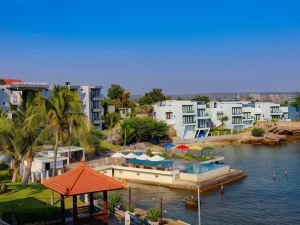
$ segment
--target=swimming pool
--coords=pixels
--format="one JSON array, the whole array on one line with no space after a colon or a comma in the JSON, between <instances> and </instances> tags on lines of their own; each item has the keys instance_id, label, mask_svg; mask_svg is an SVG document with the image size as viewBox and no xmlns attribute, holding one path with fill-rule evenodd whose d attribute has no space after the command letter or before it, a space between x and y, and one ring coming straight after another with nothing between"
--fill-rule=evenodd
<instances>
[{"instance_id":1,"label":"swimming pool","mask_svg":"<svg viewBox=\"0 0 300 225\"><path fill-rule=\"evenodd\" d=\"M185 169L182 170L184 171L182 172L195 174L207 172L212 170L224 167L224 165L222 164L208 164L194 163L196 164L192 164L186 165Z\"/></svg>"}]
</instances>

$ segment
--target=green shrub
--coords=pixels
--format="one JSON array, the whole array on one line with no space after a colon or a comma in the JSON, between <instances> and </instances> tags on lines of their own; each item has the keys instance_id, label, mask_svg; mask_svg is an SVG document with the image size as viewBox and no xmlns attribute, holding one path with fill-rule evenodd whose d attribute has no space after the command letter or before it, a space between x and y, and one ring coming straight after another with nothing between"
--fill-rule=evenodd
<instances>
[{"instance_id":1,"label":"green shrub","mask_svg":"<svg viewBox=\"0 0 300 225\"><path fill-rule=\"evenodd\" d=\"M7 164L3 162L0 162L0 170L7 170L9 168Z\"/></svg>"},{"instance_id":2,"label":"green shrub","mask_svg":"<svg viewBox=\"0 0 300 225\"><path fill-rule=\"evenodd\" d=\"M261 128L254 128L252 131L252 136L257 137L263 137L265 133L265 130Z\"/></svg>"},{"instance_id":3,"label":"green shrub","mask_svg":"<svg viewBox=\"0 0 300 225\"><path fill-rule=\"evenodd\" d=\"M59 209L55 207L52 207L48 206L50 207L37 208L39 209L33 208L15 212L4 212L2 215L2 219L8 223L12 223L11 219L13 214L14 213L15 213L17 221L20 225L29 223L45 221L52 221L61 218L61 214Z\"/></svg>"},{"instance_id":4,"label":"green shrub","mask_svg":"<svg viewBox=\"0 0 300 225\"><path fill-rule=\"evenodd\" d=\"M117 150L121 148L121 146L119 145L115 145L108 142L104 140L102 142L101 140L100 146L100 150L102 151L106 151Z\"/></svg>"},{"instance_id":5,"label":"green shrub","mask_svg":"<svg viewBox=\"0 0 300 225\"><path fill-rule=\"evenodd\" d=\"M108 198L108 206L111 213L114 213L116 207L121 205L123 201L123 195L121 193L117 192L114 192L110 193L110 194Z\"/></svg>"},{"instance_id":6,"label":"green shrub","mask_svg":"<svg viewBox=\"0 0 300 225\"><path fill-rule=\"evenodd\" d=\"M14 169L12 168L11 167L8 171L8 175L9 177L13 177Z\"/></svg>"},{"instance_id":7,"label":"green shrub","mask_svg":"<svg viewBox=\"0 0 300 225\"><path fill-rule=\"evenodd\" d=\"M149 148L148 147L145 154L150 157L154 156L153 155L152 152L153 151Z\"/></svg>"},{"instance_id":8,"label":"green shrub","mask_svg":"<svg viewBox=\"0 0 300 225\"><path fill-rule=\"evenodd\" d=\"M160 210L156 208L150 208L147 212L147 217L150 221L154 222L158 222L158 221L160 217Z\"/></svg>"},{"instance_id":9,"label":"green shrub","mask_svg":"<svg viewBox=\"0 0 300 225\"><path fill-rule=\"evenodd\" d=\"M205 147L201 150L211 151L212 150L216 150L214 148L210 146L207 146Z\"/></svg>"},{"instance_id":10,"label":"green shrub","mask_svg":"<svg viewBox=\"0 0 300 225\"><path fill-rule=\"evenodd\" d=\"M132 204L131 204L127 206L127 211L132 212L130 213L134 213L135 209L135 206Z\"/></svg>"}]
</instances>

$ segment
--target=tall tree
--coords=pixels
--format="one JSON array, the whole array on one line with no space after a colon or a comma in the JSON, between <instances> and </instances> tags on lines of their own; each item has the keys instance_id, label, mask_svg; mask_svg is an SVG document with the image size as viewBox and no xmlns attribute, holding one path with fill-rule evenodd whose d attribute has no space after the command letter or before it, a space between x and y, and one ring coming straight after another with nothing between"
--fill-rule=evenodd
<instances>
[{"instance_id":1,"label":"tall tree","mask_svg":"<svg viewBox=\"0 0 300 225\"><path fill-rule=\"evenodd\" d=\"M66 88L58 85L54 85L54 87L49 98L43 98L47 114L48 120L48 128L53 132L55 136L54 151L54 165L52 173L52 177L56 175L56 167L57 153L59 145L62 142L63 134L66 133L69 139L71 134L70 133L71 129L74 134L80 128L85 129L87 124L86 118L82 112L81 104L79 95L77 93L73 92Z\"/></svg>"},{"instance_id":2,"label":"tall tree","mask_svg":"<svg viewBox=\"0 0 300 225\"><path fill-rule=\"evenodd\" d=\"M108 90L107 96L111 99L121 99L123 94L124 94L125 91L126 90L119 85L117 84L112 84L110 88Z\"/></svg>"},{"instance_id":3,"label":"tall tree","mask_svg":"<svg viewBox=\"0 0 300 225\"><path fill-rule=\"evenodd\" d=\"M166 100L167 98L164 94L162 89L158 88L153 88L150 92L146 93L145 94L145 95L140 98L138 102L139 102L140 105L149 105L153 104L157 102Z\"/></svg>"}]
</instances>

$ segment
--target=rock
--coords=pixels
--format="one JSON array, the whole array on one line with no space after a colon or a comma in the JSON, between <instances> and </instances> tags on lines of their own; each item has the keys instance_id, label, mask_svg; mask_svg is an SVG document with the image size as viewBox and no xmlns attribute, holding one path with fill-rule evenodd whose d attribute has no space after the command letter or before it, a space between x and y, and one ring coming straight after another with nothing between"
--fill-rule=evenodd
<instances>
[{"instance_id":1,"label":"rock","mask_svg":"<svg viewBox=\"0 0 300 225\"><path fill-rule=\"evenodd\" d=\"M274 133L269 133L263 138L262 143L265 144L270 145L274 145L284 143L288 142L287 141L287 136L283 135L273 134Z\"/></svg>"}]
</instances>

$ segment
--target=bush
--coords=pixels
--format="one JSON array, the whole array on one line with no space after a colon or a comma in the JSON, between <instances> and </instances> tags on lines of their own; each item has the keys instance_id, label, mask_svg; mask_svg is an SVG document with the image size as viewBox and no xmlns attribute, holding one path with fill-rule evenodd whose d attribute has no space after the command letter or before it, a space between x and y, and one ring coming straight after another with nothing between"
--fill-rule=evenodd
<instances>
[{"instance_id":1,"label":"bush","mask_svg":"<svg viewBox=\"0 0 300 225\"><path fill-rule=\"evenodd\" d=\"M102 142L101 140L100 146L100 150L102 151L106 151L117 150L121 148L121 146L119 145L115 145L108 142L104 140Z\"/></svg>"},{"instance_id":2,"label":"bush","mask_svg":"<svg viewBox=\"0 0 300 225\"><path fill-rule=\"evenodd\" d=\"M160 217L160 210L156 208L150 208L147 212L147 217L150 221L154 222L158 222L158 221Z\"/></svg>"},{"instance_id":3,"label":"bush","mask_svg":"<svg viewBox=\"0 0 300 225\"><path fill-rule=\"evenodd\" d=\"M108 206L111 213L114 213L116 207L121 205L123 201L123 195L121 193L117 192L113 192L109 195L108 200Z\"/></svg>"},{"instance_id":4,"label":"bush","mask_svg":"<svg viewBox=\"0 0 300 225\"><path fill-rule=\"evenodd\" d=\"M8 169L8 165L6 163L2 162L0 162L0 170L7 170Z\"/></svg>"},{"instance_id":5,"label":"bush","mask_svg":"<svg viewBox=\"0 0 300 225\"><path fill-rule=\"evenodd\" d=\"M61 218L61 214L59 209L56 207L45 207L43 208L37 208L39 209L33 208L15 212L4 212L2 215L2 219L7 222L9 223L13 222L11 220L13 214L15 213L17 220L18 224L26 224L35 222L48 221L53 221L58 219Z\"/></svg>"},{"instance_id":6,"label":"bush","mask_svg":"<svg viewBox=\"0 0 300 225\"><path fill-rule=\"evenodd\" d=\"M127 206L127 211L132 212L130 213L134 213L135 209L135 206L132 204L131 204Z\"/></svg>"},{"instance_id":7,"label":"bush","mask_svg":"<svg viewBox=\"0 0 300 225\"><path fill-rule=\"evenodd\" d=\"M216 150L214 148L210 146L207 146L205 147L201 150L211 151L212 150Z\"/></svg>"},{"instance_id":8,"label":"bush","mask_svg":"<svg viewBox=\"0 0 300 225\"><path fill-rule=\"evenodd\" d=\"M14 169L12 168L11 167L8 171L8 175L11 179L13 177Z\"/></svg>"},{"instance_id":9,"label":"bush","mask_svg":"<svg viewBox=\"0 0 300 225\"><path fill-rule=\"evenodd\" d=\"M252 131L252 136L257 137L263 137L265 133L264 129L260 128L254 128Z\"/></svg>"}]
</instances>

